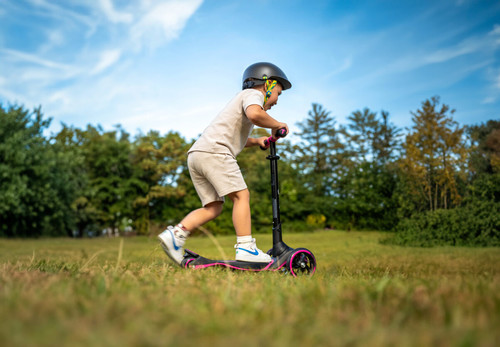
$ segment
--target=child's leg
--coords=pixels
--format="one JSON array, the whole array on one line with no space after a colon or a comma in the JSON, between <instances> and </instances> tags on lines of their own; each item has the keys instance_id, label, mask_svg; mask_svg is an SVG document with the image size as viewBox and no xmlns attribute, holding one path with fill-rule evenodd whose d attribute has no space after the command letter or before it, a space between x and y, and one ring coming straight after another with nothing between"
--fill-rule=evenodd
<instances>
[{"instance_id":1,"label":"child's leg","mask_svg":"<svg viewBox=\"0 0 500 347\"><path fill-rule=\"evenodd\" d=\"M257 248L255 240L251 235L251 223L250 200L250 194L247 188L240 191L235 192L228 195L233 202L233 223L237 236L237 244L235 245L236 251L236 260L243 261L268 263L271 261L271 257Z\"/></svg>"},{"instance_id":2,"label":"child's leg","mask_svg":"<svg viewBox=\"0 0 500 347\"><path fill-rule=\"evenodd\" d=\"M184 255L183 247L190 232L201 225L202 225L218 216L222 210L223 201L215 201L208 204L202 208L195 210L190 213L181 221L181 225L173 226L175 227L170 226L164 231L158 237L167 255L175 262L180 265L183 259Z\"/></svg>"},{"instance_id":3,"label":"child's leg","mask_svg":"<svg viewBox=\"0 0 500 347\"><path fill-rule=\"evenodd\" d=\"M198 227L214 219L219 216L222 211L223 205L223 201L215 201L208 204L203 207L193 211L186 216L180 223L187 231L192 231Z\"/></svg>"},{"instance_id":4,"label":"child's leg","mask_svg":"<svg viewBox=\"0 0 500 347\"><path fill-rule=\"evenodd\" d=\"M250 194L248 188L240 191L228 194L228 196L233 202L233 213L232 217L235 230L238 237L251 235L251 223L250 200Z\"/></svg>"}]
</instances>

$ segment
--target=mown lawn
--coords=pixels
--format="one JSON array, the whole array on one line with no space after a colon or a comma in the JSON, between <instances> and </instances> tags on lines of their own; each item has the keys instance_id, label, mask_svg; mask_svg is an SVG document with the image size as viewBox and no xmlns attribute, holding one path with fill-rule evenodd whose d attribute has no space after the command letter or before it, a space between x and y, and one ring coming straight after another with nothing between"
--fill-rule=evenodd
<instances>
[{"instance_id":1,"label":"mown lawn","mask_svg":"<svg viewBox=\"0 0 500 347\"><path fill-rule=\"evenodd\" d=\"M379 244L378 240L387 234L372 232L321 231L301 234L287 234L283 237L289 245L306 247L313 251L318 261L318 270L312 278L294 278L276 273L238 273L221 270L185 270L172 266L155 240L143 237L111 239L84 239L0 240L0 346L167 346L171 345L228 346L336 346L340 345L387 346L500 346L500 248L406 248ZM188 247L204 255L220 258L217 247L206 237L189 239ZM234 237L217 237L218 241L229 257L234 256ZM266 249L271 246L271 235L257 235L259 248Z\"/></svg>"}]
</instances>

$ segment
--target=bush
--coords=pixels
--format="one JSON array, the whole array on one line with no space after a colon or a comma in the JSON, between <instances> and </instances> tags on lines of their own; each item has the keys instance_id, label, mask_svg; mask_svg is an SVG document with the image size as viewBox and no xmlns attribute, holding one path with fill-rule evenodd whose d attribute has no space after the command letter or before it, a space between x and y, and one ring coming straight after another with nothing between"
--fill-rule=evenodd
<instances>
[{"instance_id":1,"label":"bush","mask_svg":"<svg viewBox=\"0 0 500 347\"><path fill-rule=\"evenodd\" d=\"M311 214L307 216L306 221L307 225L308 225L313 228L319 229L321 228L322 230L325 226L326 218L323 214Z\"/></svg>"},{"instance_id":2,"label":"bush","mask_svg":"<svg viewBox=\"0 0 500 347\"><path fill-rule=\"evenodd\" d=\"M482 247L493 246L500 246L500 203L491 201L487 201L481 202L476 200L474 203L470 203L462 207L449 210L439 210L417 214L409 218L401 220L396 228L396 235L383 241L383 243L412 246L430 247L443 245L462 246L478 246Z\"/></svg>"}]
</instances>

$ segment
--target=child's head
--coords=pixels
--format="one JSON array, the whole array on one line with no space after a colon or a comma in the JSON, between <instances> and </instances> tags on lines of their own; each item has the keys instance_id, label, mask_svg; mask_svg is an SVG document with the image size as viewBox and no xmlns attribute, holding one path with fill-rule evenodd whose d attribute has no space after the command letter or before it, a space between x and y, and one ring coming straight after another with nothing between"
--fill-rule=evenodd
<instances>
[{"instance_id":1,"label":"child's head","mask_svg":"<svg viewBox=\"0 0 500 347\"><path fill-rule=\"evenodd\" d=\"M279 96L283 90L291 88L291 84L282 70L274 64L262 62L263 63L257 63L250 66L246 69L243 75L243 89L254 88L260 90L264 93L265 97L264 105L263 106L266 111L276 104Z\"/></svg>"},{"instance_id":2,"label":"child's head","mask_svg":"<svg viewBox=\"0 0 500 347\"><path fill-rule=\"evenodd\" d=\"M250 65L244 72L243 75L243 85L242 89L252 88L256 86L265 84L266 80L275 80L281 85L283 90L290 89L292 85L284 73L280 68L273 64L265 62L261 62Z\"/></svg>"}]
</instances>

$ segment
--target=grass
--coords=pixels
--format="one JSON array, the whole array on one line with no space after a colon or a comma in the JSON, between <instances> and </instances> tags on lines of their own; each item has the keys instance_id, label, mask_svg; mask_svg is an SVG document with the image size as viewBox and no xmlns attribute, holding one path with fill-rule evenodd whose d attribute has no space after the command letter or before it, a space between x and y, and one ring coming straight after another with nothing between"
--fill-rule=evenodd
<instances>
[{"instance_id":1,"label":"grass","mask_svg":"<svg viewBox=\"0 0 500 347\"><path fill-rule=\"evenodd\" d=\"M318 262L318 270L313 277L296 279L275 273L241 273L218 270L186 271L171 265L154 239L145 238L105 239L82 239L0 240L0 346L146 346L195 345L238 346L296 346L300 345L353 346L363 345L376 346L498 346L500 340L500 248L405 248L381 244L377 241L385 235L374 232L354 232L322 231L313 233L284 235L286 242L292 246L302 246L313 250ZM207 237L190 238L188 247L210 257L220 257L216 248ZM229 256L233 256L234 237L217 237L218 241ZM271 236L258 234L258 244L263 249L271 246Z\"/></svg>"}]
</instances>

